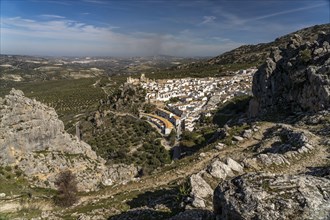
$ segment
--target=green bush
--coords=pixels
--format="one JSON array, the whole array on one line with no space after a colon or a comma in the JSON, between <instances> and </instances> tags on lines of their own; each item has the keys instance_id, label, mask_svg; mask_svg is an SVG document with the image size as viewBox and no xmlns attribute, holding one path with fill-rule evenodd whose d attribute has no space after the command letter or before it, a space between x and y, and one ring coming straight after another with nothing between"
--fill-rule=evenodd
<instances>
[{"instance_id":1,"label":"green bush","mask_svg":"<svg viewBox=\"0 0 330 220\"><path fill-rule=\"evenodd\" d=\"M5 170L8 172L12 171L12 167L8 166L7 167L6 165Z\"/></svg>"},{"instance_id":2,"label":"green bush","mask_svg":"<svg viewBox=\"0 0 330 220\"><path fill-rule=\"evenodd\" d=\"M310 61L312 58L312 54L311 50L307 49L303 50L299 52L301 58L305 63Z\"/></svg>"}]
</instances>

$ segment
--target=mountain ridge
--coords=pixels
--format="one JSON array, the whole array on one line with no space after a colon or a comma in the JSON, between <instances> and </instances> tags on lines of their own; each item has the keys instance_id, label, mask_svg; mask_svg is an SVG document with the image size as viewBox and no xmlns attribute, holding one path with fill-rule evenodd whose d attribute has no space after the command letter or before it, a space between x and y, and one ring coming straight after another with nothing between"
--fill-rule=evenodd
<instances>
[{"instance_id":1,"label":"mountain ridge","mask_svg":"<svg viewBox=\"0 0 330 220\"><path fill-rule=\"evenodd\" d=\"M261 43L253 45L243 45L239 47L214 57L205 61L193 63L192 64L180 65L175 68L180 69L193 69L197 67L207 67L214 66L219 72L228 70L227 68L223 68L227 65L240 64L250 65L251 67L261 65L270 54L272 47L284 47L293 35L297 34L301 36L304 42L309 41L313 42L317 38L317 34L321 31L328 33L330 32L330 24L323 24L321 25L317 25L298 30L294 32L288 34L277 38L273 41L266 43Z\"/></svg>"}]
</instances>

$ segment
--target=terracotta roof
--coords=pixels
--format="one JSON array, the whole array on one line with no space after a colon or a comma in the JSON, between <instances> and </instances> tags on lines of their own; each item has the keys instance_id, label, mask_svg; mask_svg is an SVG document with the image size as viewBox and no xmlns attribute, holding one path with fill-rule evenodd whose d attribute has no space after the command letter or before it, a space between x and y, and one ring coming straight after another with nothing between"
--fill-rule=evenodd
<instances>
[{"instance_id":1,"label":"terracotta roof","mask_svg":"<svg viewBox=\"0 0 330 220\"><path fill-rule=\"evenodd\" d=\"M166 119L162 117L155 115L151 114L141 113L141 115L143 115L151 117L159 120L163 122L166 128L171 128L171 129L173 128L173 124Z\"/></svg>"},{"instance_id":2,"label":"terracotta roof","mask_svg":"<svg viewBox=\"0 0 330 220\"><path fill-rule=\"evenodd\" d=\"M180 117L176 115L172 116L177 120L180 120Z\"/></svg>"}]
</instances>

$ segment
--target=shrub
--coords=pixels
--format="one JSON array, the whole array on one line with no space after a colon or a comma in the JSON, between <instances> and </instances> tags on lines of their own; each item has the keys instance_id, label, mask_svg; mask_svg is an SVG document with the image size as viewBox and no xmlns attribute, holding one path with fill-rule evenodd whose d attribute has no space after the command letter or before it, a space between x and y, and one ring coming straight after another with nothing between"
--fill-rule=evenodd
<instances>
[{"instance_id":1,"label":"shrub","mask_svg":"<svg viewBox=\"0 0 330 220\"><path fill-rule=\"evenodd\" d=\"M10 166L6 166L5 169L5 170L9 172L13 170L12 169Z\"/></svg>"},{"instance_id":2,"label":"shrub","mask_svg":"<svg viewBox=\"0 0 330 220\"><path fill-rule=\"evenodd\" d=\"M309 62L312 58L312 55L310 50L309 49L305 49L305 50L300 51L300 55L301 59L305 62Z\"/></svg>"},{"instance_id":3,"label":"shrub","mask_svg":"<svg viewBox=\"0 0 330 220\"><path fill-rule=\"evenodd\" d=\"M55 183L58 189L57 195L55 196L54 200L57 205L65 207L67 206L71 206L78 200L77 193L78 192L77 188L77 184L75 175L69 170L67 170L60 173Z\"/></svg>"}]
</instances>

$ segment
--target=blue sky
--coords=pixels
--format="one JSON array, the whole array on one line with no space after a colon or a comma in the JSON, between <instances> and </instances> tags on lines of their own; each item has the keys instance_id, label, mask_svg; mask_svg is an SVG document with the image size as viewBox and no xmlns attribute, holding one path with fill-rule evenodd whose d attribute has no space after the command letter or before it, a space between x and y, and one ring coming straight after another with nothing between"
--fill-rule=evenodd
<instances>
[{"instance_id":1,"label":"blue sky","mask_svg":"<svg viewBox=\"0 0 330 220\"><path fill-rule=\"evenodd\" d=\"M173 0L114 0L0 0L1 5L0 48L1 54L45 55L58 56L145 56L162 54L180 56L214 56L244 44L254 44L264 42L269 42L280 36L287 34L302 28L318 24L330 23L329 0L206 0L202 1L184 0L179 1Z\"/></svg>"}]
</instances>

